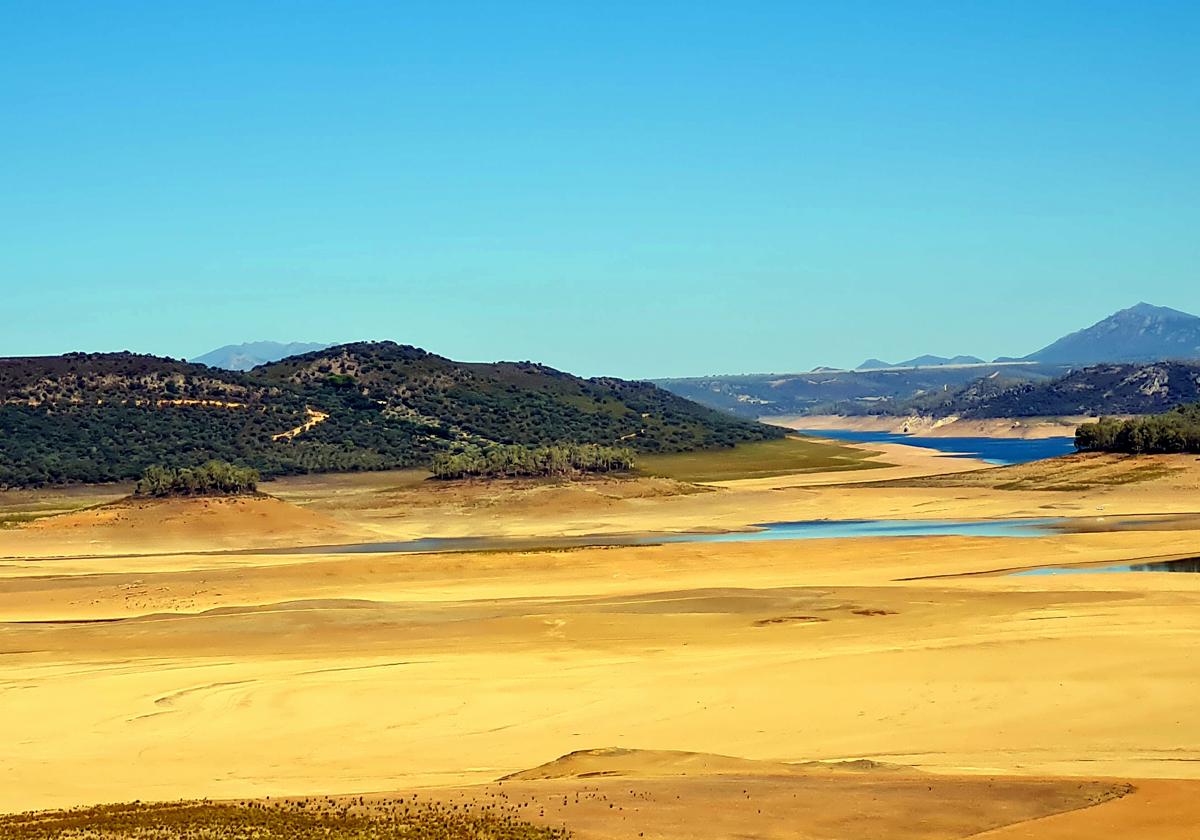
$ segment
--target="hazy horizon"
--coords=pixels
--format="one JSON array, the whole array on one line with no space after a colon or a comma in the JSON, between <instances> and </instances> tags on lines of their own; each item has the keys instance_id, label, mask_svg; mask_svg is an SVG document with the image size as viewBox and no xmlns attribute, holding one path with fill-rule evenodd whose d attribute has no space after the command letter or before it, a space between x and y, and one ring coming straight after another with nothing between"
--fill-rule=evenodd
<instances>
[{"instance_id":1,"label":"hazy horizon","mask_svg":"<svg viewBox=\"0 0 1200 840\"><path fill-rule=\"evenodd\" d=\"M34 354L2 354L8 356L33 355L57 355L68 352L138 352L193 361L204 355L229 348L239 348L262 344L286 345L291 344L309 344L329 346L360 341L393 341L400 344L411 344L401 339L386 337L367 337L347 338L333 341L302 339L276 339L259 337L213 346L192 354L164 351L138 350L128 346L99 348L89 347L76 347L56 353ZM943 352L923 352L886 359L866 353L856 357L857 361L841 365L817 363L813 365L742 370L719 369L681 374L668 373L653 375L626 373L622 377L632 379L662 379L704 377L708 375L777 374L811 371L820 368L851 370L870 359L897 364L919 356L930 355L948 357L977 355L954 350ZM424 350L465 362L532 361L550 365L569 372L587 376L617 375L609 371L581 371L557 366L543 358L531 357L501 356L485 358L466 358L454 357L440 351L436 347L422 346ZM1019 358L1040 349L1044 344L1030 349L979 357L982 364L994 363L995 359L1008 356ZM1055 339L1076 331L1075 326L1063 330Z\"/></svg>"},{"instance_id":2,"label":"hazy horizon","mask_svg":"<svg viewBox=\"0 0 1200 840\"><path fill-rule=\"evenodd\" d=\"M10 318L0 356L125 349L188 358L241 342L389 339L462 360L531 359L580 374L647 378L856 366L869 356L892 361L922 355L1020 356L1141 300L1198 312L1200 91L1200 9L1193 4L1013 3L999 7L866 3L801 8L784 2L714 10L674 3L573 8L541 3L402 9L386 4L257 6L219 2L188 10L120 2L100 6L9 5L0 68L0 105L12 118L0 140L6 195L0 206L0 269Z\"/></svg>"}]
</instances>

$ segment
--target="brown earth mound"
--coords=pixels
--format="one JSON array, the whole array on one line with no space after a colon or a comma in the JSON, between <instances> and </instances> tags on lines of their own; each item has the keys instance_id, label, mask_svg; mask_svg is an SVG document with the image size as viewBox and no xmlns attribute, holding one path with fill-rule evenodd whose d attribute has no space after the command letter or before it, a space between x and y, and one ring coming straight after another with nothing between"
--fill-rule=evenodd
<instances>
[{"instance_id":1,"label":"brown earth mound","mask_svg":"<svg viewBox=\"0 0 1200 840\"><path fill-rule=\"evenodd\" d=\"M317 511L308 510L266 495L251 496L149 500L129 498L109 504L36 520L0 534L0 556L23 557L159 553L349 542L369 535Z\"/></svg>"},{"instance_id":2,"label":"brown earth mound","mask_svg":"<svg viewBox=\"0 0 1200 840\"><path fill-rule=\"evenodd\" d=\"M823 771L862 772L900 769L899 766L865 759L840 762L812 762L792 763L763 761L713 754L687 751L628 749L616 747L575 751L540 766L503 777L503 781L563 779L568 778L625 777L648 778L715 775L764 776L800 775Z\"/></svg>"},{"instance_id":3,"label":"brown earth mound","mask_svg":"<svg viewBox=\"0 0 1200 840\"><path fill-rule=\"evenodd\" d=\"M1167 793L1172 806L1198 783L1140 783L1136 786L1121 781L1074 778L1001 777L924 774L912 768L869 761L782 763L695 752L609 748L572 752L537 768L507 776L495 785L427 791L435 801L476 807L500 801L548 826L567 829L575 840L616 840L627 837L719 839L748 836L765 840L829 840L833 838L886 838L890 840L959 840L987 836L1036 840L1105 835L1094 831L1108 819L1139 836L1185 837L1194 808L1183 808L1182 822L1154 814L1150 803ZM1171 829L1160 835L1137 834L1142 826ZM1091 833L1070 834L1072 828L1089 828ZM1151 792L1149 798L1139 795L1142 784Z\"/></svg>"}]
</instances>

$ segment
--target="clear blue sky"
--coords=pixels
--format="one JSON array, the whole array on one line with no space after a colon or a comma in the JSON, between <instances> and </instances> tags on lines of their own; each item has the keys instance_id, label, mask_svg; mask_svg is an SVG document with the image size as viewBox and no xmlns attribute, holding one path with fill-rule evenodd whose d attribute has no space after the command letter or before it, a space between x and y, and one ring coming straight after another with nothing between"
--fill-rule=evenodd
<instances>
[{"instance_id":1,"label":"clear blue sky","mask_svg":"<svg viewBox=\"0 0 1200 840\"><path fill-rule=\"evenodd\" d=\"M0 283L5 303L0 355L125 349L191 357L223 344L255 339L335 341L386 337L461 359L534 359L584 374L650 376L799 369L926 353L1023 354L1139 299L1200 313L1200 5L1195 2L653 2L327 2L0 2Z\"/></svg>"}]
</instances>

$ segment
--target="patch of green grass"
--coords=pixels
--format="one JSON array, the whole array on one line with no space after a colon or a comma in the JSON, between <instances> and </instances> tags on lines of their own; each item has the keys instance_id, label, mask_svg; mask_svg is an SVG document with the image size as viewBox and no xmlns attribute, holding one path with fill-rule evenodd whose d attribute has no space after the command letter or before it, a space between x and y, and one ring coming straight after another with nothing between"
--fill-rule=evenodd
<instances>
[{"instance_id":1,"label":"patch of green grass","mask_svg":"<svg viewBox=\"0 0 1200 840\"><path fill-rule=\"evenodd\" d=\"M996 485L996 489L1003 490L1085 490L1100 486L1118 486L1156 480L1178 472L1178 468L1160 464L1151 463L1136 467L1124 472L1110 472L1106 473L1094 471L1071 476L1064 480L1057 480L1040 477L1032 479L1021 479Z\"/></svg>"},{"instance_id":2,"label":"patch of green grass","mask_svg":"<svg viewBox=\"0 0 1200 840\"><path fill-rule=\"evenodd\" d=\"M53 513L0 513L0 529L14 528L31 521L48 516L53 515Z\"/></svg>"},{"instance_id":3,"label":"patch of green grass","mask_svg":"<svg viewBox=\"0 0 1200 840\"><path fill-rule=\"evenodd\" d=\"M706 482L820 472L860 470L888 466L884 463L868 460L874 454L870 451L813 439L793 436L783 439L742 444L732 448L661 455L639 455L636 463L641 473L690 482Z\"/></svg>"},{"instance_id":4,"label":"patch of green grass","mask_svg":"<svg viewBox=\"0 0 1200 840\"><path fill-rule=\"evenodd\" d=\"M1111 487L1167 479L1183 471L1184 467L1157 461L1139 461L1142 456L1075 454L1035 462L950 474L874 483L897 487L986 487L997 490L1023 490L1080 492L1101 487Z\"/></svg>"}]
</instances>

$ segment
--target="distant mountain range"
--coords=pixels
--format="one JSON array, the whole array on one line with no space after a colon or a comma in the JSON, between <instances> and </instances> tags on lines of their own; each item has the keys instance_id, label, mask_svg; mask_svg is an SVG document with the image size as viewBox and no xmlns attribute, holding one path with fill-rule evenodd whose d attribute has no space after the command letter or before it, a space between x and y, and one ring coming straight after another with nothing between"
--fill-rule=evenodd
<instances>
[{"instance_id":1,"label":"distant mountain range","mask_svg":"<svg viewBox=\"0 0 1200 840\"><path fill-rule=\"evenodd\" d=\"M981 364L987 364L984 360L975 356L961 355L950 357L945 357L933 355L924 355L894 363L890 363L874 358L866 360L858 366L857 370L872 370L896 368L955 366Z\"/></svg>"},{"instance_id":2,"label":"distant mountain range","mask_svg":"<svg viewBox=\"0 0 1200 840\"><path fill-rule=\"evenodd\" d=\"M1004 356L996 358L995 362L1036 362L1054 365L1083 365L1110 362L1135 362L1200 359L1200 317L1177 310L1143 302L1117 312L1086 328L1062 337L1037 351L1024 356ZM891 364L872 357L858 366L857 370L977 364L985 363L978 357L961 355L952 357L924 355Z\"/></svg>"},{"instance_id":3,"label":"distant mountain range","mask_svg":"<svg viewBox=\"0 0 1200 840\"><path fill-rule=\"evenodd\" d=\"M1140 302L1024 357L1001 357L989 364L974 356L920 356L893 364L871 357L853 371L821 368L806 373L714 376L655 381L663 387L695 401L749 417L815 414L965 414L982 417L1155 412L1195 398L1191 377L1200 367L1186 362L1200 359L1200 317L1168 308Z\"/></svg>"},{"instance_id":4,"label":"distant mountain range","mask_svg":"<svg viewBox=\"0 0 1200 840\"><path fill-rule=\"evenodd\" d=\"M1200 401L1200 362L1165 361L1148 363L1102 364L1073 369L1062 376L1042 382L982 379L956 390L926 394L892 406L876 406L864 413L917 414L938 417L954 416L970 418L1145 414L1162 412L1179 405Z\"/></svg>"},{"instance_id":5,"label":"distant mountain range","mask_svg":"<svg viewBox=\"0 0 1200 840\"><path fill-rule=\"evenodd\" d=\"M317 350L322 350L333 345L325 343L316 343L300 342L284 343L268 341L257 341L233 345L227 345L190 360L192 362L226 370L247 371L261 365L280 360L287 357Z\"/></svg>"},{"instance_id":6,"label":"distant mountain range","mask_svg":"<svg viewBox=\"0 0 1200 840\"><path fill-rule=\"evenodd\" d=\"M995 363L1031 362L1052 365L1075 365L1108 362L1125 362L1200 359L1200 318L1181 311L1142 302L1107 317L1091 326L1063 337L1035 352L1024 356L1004 356L994 359ZM288 357L331 347L324 343L256 341L221 347L189 361L227 370L245 371ZM988 365L984 359L971 355L940 356L926 354L894 363L870 357L854 370L865 371L912 368ZM812 372L828 372L842 369L824 366L815 368Z\"/></svg>"},{"instance_id":7,"label":"distant mountain range","mask_svg":"<svg viewBox=\"0 0 1200 840\"><path fill-rule=\"evenodd\" d=\"M137 477L148 465L192 466L214 458L254 467L265 475L427 466L437 453L468 445L519 444L529 446L584 442L654 453L727 447L740 442L782 437L784 430L736 418L686 400L648 383L608 378L585 379L532 362L460 363L416 348L388 342L359 342L308 352L242 372L147 355L110 353L0 359L0 487L117 480Z\"/></svg>"},{"instance_id":8,"label":"distant mountain range","mask_svg":"<svg viewBox=\"0 0 1200 840\"><path fill-rule=\"evenodd\" d=\"M820 369L803 373L720 376L656 380L656 384L688 399L748 417L813 414L888 413L888 408L927 394L950 394L982 378L1008 382L1045 381L1065 372L1066 367L1017 362L988 365L892 366L877 369L845 370Z\"/></svg>"}]
</instances>

